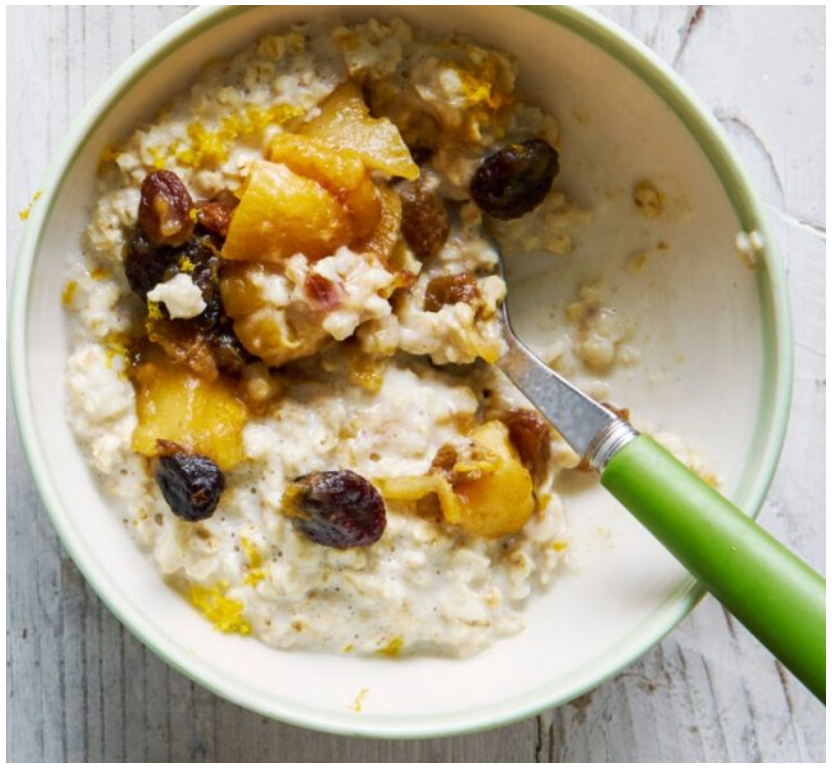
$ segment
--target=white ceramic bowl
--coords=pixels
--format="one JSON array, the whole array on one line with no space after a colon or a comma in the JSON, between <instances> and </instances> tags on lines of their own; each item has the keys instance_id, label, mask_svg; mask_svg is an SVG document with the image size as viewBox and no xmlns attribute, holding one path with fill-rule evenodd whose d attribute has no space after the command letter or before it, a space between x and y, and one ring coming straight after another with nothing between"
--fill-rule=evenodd
<instances>
[{"instance_id":1,"label":"white ceramic bowl","mask_svg":"<svg viewBox=\"0 0 832 768\"><path fill-rule=\"evenodd\" d=\"M561 184L596 212L573 256L529 258L518 264L512 304L521 336L545 348L561 322L550 307L567 299L580 278L605 273L618 286L615 303L638 318L643 357L613 380L613 399L630 406L635 416L684 437L721 476L726 494L752 515L757 512L771 480L785 430L791 382L791 340L784 277L763 212L717 123L672 72L632 38L590 12L564 8L230 8L202 8L170 27L120 67L86 108L64 141L44 189L44 199L28 222L18 263L10 316L13 387L24 442L37 484L66 549L106 604L135 635L173 666L215 692L246 707L292 723L335 732L377 736L426 736L488 728L524 717L577 696L621 669L671 630L701 595L692 581L666 553L597 487L571 488L566 498L575 537L578 568L529 605L528 630L471 659L365 659L275 651L250 639L219 634L164 583L128 536L118 515L100 495L66 423L61 385L67 354L61 296L67 247L76 248L93 199L95 169L101 150L154 112L166 98L187 84L207 57L233 52L263 32L315 14L333 13L348 17L397 14L436 30L460 30L515 54L520 62L520 91L555 114L563 127ZM660 225L637 217L629 195L634 183L645 176L670 174L681 180L693 214L680 223ZM740 230L760 232L766 244L755 273L742 264L734 248ZM653 259L638 278L622 278L625 259L662 239L671 251ZM360 690L367 689L360 714L351 708Z\"/></svg>"}]
</instances>

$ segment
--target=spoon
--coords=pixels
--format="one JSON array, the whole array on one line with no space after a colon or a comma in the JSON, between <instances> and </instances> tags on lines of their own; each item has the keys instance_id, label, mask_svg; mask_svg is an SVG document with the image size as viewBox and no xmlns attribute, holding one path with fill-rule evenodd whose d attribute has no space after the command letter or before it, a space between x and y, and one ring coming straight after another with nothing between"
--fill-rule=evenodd
<instances>
[{"instance_id":1,"label":"spoon","mask_svg":"<svg viewBox=\"0 0 832 768\"><path fill-rule=\"evenodd\" d=\"M500 306L499 319L507 350L496 363L582 459L582 464L599 473L601 484L639 520L649 531L819 699L825 703L826 638L825 633L825 580L650 437L637 432L631 424L575 387L541 360L517 338L510 324L507 299ZM501 275L505 275L502 253L495 244Z\"/></svg>"}]
</instances>

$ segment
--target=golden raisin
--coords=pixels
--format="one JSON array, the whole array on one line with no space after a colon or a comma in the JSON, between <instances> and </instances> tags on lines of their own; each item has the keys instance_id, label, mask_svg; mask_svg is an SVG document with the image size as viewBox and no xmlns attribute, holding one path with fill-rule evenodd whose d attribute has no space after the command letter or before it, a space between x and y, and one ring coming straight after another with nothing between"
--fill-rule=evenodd
<instances>
[{"instance_id":1,"label":"golden raisin","mask_svg":"<svg viewBox=\"0 0 832 768\"><path fill-rule=\"evenodd\" d=\"M171 171L159 170L148 175L144 180L141 187L141 197L138 215L139 223L150 242L156 246L177 246L183 244L193 232L194 222L190 213L194 206L189 192L179 177Z\"/></svg>"},{"instance_id":2,"label":"golden raisin","mask_svg":"<svg viewBox=\"0 0 832 768\"><path fill-rule=\"evenodd\" d=\"M542 480L546 473L551 457L551 427L537 411L529 409L514 409L501 418L508 428L510 441L519 453L522 463L530 472L536 481Z\"/></svg>"},{"instance_id":3,"label":"golden raisin","mask_svg":"<svg viewBox=\"0 0 832 768\"><path fill-rule=\"evenodd\" d=\"M472 304L481 298L475 277L467 272L453 275L444 275L433 278L427 286L424 303L424 309L429 312L439 312L443 306L463 302Z\"/></svg>"},{"instance_id":4,"label":"golden raisin","mask_svg":"<svg viewBox=\"0 0 832 768\"><path fill-rule=\"evenodd\" d=\"M403 182L397 190L402 202L402 213L401 232L407 243L418 258L425 259L435 255L445 242L450 232L450 221L444 204L437 194L429 191L421 184L414 182Z\"/></svg>"},{"instance_id":5,"label":"golden raisin","mask_svg":"<svg viewBox=\"0 0 832 768\"><path fill-rule=\"evenodd\" d=\"M224 190L211 200L204 200L197 203L197 221L205 229L223 239L227 236L229 225L234 211L240 201L230 191Z\"/></svg>"}]
</instances>

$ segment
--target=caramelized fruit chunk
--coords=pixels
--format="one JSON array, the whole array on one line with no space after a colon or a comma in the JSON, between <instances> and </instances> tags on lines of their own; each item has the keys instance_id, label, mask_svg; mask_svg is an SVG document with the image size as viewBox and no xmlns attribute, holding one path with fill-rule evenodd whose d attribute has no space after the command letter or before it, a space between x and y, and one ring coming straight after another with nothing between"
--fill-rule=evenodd
<instances>
[{"instance_id":1,"label":"caramelized fruit chunk","mask_svg":"<svg viewBox=\"0 0 832 768\"><path fill-rule=\"evenodd\" d=\"M320 105L320 114L311 121L300 126L299 132L320 140L334 149L349 149L359 154L367 168L380 170L390 175L413 180L419 176L419 168L414 161L396 126L387 118L372 118L358 85L349 80L339 85Z\"/></svg>"},{"instance_id":2,"label":"caramelized fruit chunk","mask_svg":"<svg viewBox=\"0 0 832 768\"><path fill-rule=\"evenodd\" d=\"M213 460L223 469L230 469L244 458L241 433L247 419L247 408L237 396L235 384L222 377L212 381L201 378L184 366L172 364L159 347L149 347L139 353L132 375L136 393L136 407L138 422L132 437L132 448L136 452L149 457L157 455L157 440L174 442L191 452L202 454Z\"/></svg>"},{"instance_id":3,"label":"caramelized fruit chunk","mask_svg":"<svg viewBox=\"0 0 832 768\"><path fill-rule=\"evenodd\" d=\"M383 500L371 483L361 476L349 470L312 473L301 477L289 485L284 495L282 505L284 513L291 519L293 527L315 543L341 549L370 545L379 540L386 526L386 512Z\"/></svg>"},{"instance_id":4,"label":"caramelized fruit chunk","mask_svg":"<svg viewBox=\"0 0 832 768\"><path fill-rule=\"evenodd\" d=\"M273 139L268 152L269 161L285 164L293 172L317 182L333 195L344 207L351 219L352 239L364 237L370 234L379 221L381 214L381 203L378 190L369 175L360 155L348 149L332 149L323 142L310 137L290 134L280 134Z\"/></svg>"},{"instance_id":5,"label":"caramelized fruit chunk","mask_svg":"<svg viewBox=\"0 0 832 768\"><path fill-rule=\"evenodd\" d=\"M398 193L402 202L402 214L401 231L404 238L417 257L425 259L436 255L446 241L450 231L450 221L444 204L438 195L427 190L421 183L405 182L398 186Z\"/></svg>"},{"instance_id":6,"label":"caramelized fruit chunk","mask_svg":"<svg viewBox=\"0 0 832 768\"><path fill-rule=\"evenodd\" d=\"M443 275L433 278L428 284L426 291L424 303L424 309L429 312L439 312L443 306L463 302L474 304L480 297L476 279L473 275L466 273L451 275Z\"/></svg>"},{"instance_id":7,"label":"caramelized fruit chunk","mask_svg":"<svg viewBox=\"0 0 832 768\"><path fill-rule=\"evenodd\" d=\"M399 241L402 212L401 199L391 188L382 188L381 193L381 200L382 206L381 217L376 227L369 236L356 243L353 247L356 252L364 254L371 258L376 258L383 264L387 265L394 248Z\"/></svg>"},{"instance_id":8,"label":"caramelized fruit chunk","mask_svg":"<svg viewBox=\"0 0 832 768\"><path fill-rule=\"evenodd\" d=\"M225 478L217 464L208 457L187 451L174 442L158 441L158 455L153 461L152 469L156 481L169 507L176 516L189 522L196 522L210 518L216 509L225 486Z\"/></svg>"},{"instance_id":9,"label":"caramelized fruit chunk","mask_svg":"<svg viewBox=\"0 0 832 768\"><path fill-rule=\"evenodd\" d=\"M386 498L405 501L417 501L433 493L438 497L440 509L445 520L472 534L488 538L495 538L519 532L529 519L534 509L534 499L532 479L528 471L521 463L516 451L511 444L506 426L497 420L479 426L471 435L472 449L469 456L461 458L452 446L443 446L437 454L430 472L427 476L394 478L380 481L380 486Z\"/></svg>"},{"instance_id":10,"label":"caramelized fruit chunk","mask_svg":"<svg viewBox=\"0 0 832 768\"><path fill-rule=\"evenodd\" d=\"M510 144L484 159L475 173L470 189L472 197L479 207L494 218L506 220L517 218L531 211L541 203L551 189L552 183L559 170L558 152L543 139L532 139L521 143Z\"/></svg>"},{"instance_id":11,"label":"caramelized fruit chunk","mask_svg":"<svg viewBox=\"0 0 832 768\"><path fill-rule=\"evenodd\" d=\"M297 253L301 253L314 260L333 253L337 248L352 241L353 233L349 214L333 195L317 182L293 172L286 165L257 160L252 165L244 185L240 203L233 214L222 253L224 259L263 262L279 262Z\"/></svg>"},{"instance_id":12,"label":"caramelized fruit chunk","mask_svg":"<svg viewBox=\"0 0 832 768\"><path fill-rule=\"evenodd\" d=\"M141 196L138 214L138 222L152 244L159 246L177 246L185 242L193 232L194 222L192 218L193 201L186 187L174 172L166 170L158 170L146 176L141 187Z\"/></svg>"},{"instance_id":13,"label":"caramelized fruit chunk","mask_svg":"<svg viewBox=\"0 0 832 768\"><path fill-rule=\"evenodd\" d=\"M458 504L442 506L443 514L448 521L461 527L468 532L488 538L494 538L519 532L531 516L535 505L531 475L521 463L515 450L509 441L508 429L501 422L491 421L478 428L472 433L471 438L477 446L495 455L498 461L496 469L477 478L454 485L453 490Z\"/></svg>"},{"instance_id":14,"label":"caramelized fruit chunk","mask_svg":"<svg viewBox=\"0 0 832 768\"><path fill-rule=\"evenodd\" d=\"M279 367L291 361L312 355L320 349L329 337L321 325L319 309L314 310L303 304L293 304L288 307L279 307L267 302L261 292L261 284L269 278L269 272L277 268L265 264L247 263L225 264L220 279L220 290L225 310L234 321L234 333L248 352L264 361L268 366Z\"/></svg>"}]
</instances>

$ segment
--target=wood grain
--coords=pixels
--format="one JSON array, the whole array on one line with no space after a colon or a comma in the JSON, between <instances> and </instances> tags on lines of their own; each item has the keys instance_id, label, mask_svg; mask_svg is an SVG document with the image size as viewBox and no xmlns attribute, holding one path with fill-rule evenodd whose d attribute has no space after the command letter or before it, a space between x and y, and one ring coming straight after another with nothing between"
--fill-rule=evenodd
<instances>
[{"instance_id":1,"label":"wood grain","mask_svg":"<svg viewBox=\"0 0 832 768\"><path fill-rule=\"evenodd\" d=\"M135 640L100 603L61 548L45 514L24 459L12 412L7 421L7 757L9 761L473 761L821 761L825 759L825 710L710 598L661 644L605 685L568 705L510 727L465 737L412 741L377 741L320 735L265 719L217 698L170 669ZM825 10L816 8L660 7L611 6L599 9L675 66L726 127L771 212L788 267L794 314L797 370L792 417L780 470L760 521L819 570L825 567L825 207ZM7 279L10 275L22 227L16 213L27 205L70 121L114 68L147 39L188 10L186 6L50 7L12 7L7 14Z\"/></svg>"}]
</instances>

